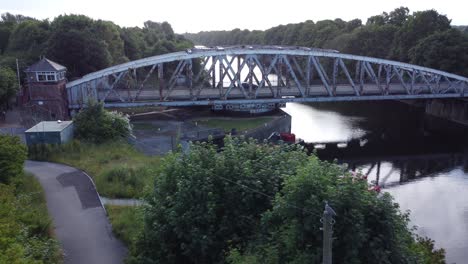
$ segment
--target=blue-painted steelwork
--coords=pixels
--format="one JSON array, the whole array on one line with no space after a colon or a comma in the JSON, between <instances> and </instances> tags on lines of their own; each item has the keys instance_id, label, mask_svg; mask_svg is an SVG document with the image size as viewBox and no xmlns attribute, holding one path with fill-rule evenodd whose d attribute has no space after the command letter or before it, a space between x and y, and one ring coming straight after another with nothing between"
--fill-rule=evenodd
<instances>
[{"instance_id":1,"label":"blue-painted steelwork","mask_svg":"<svg viewBox=\"0 0 468 264\"><path fill-rule=\"evenodd\" d=\"M194 49L146 58L118 65L90 74L67 84L69 107L73 109L84 107L89 98L104 102L106 107L120 107L153 105L166 106L185 106L210 105L221 108L234 104L265 104L293 102L315 102L446 98L455 98L466 97L468 85L468 78L437 70L400 62L340 53L336 51L295 47L265 46L237 46Z\"/></svg>"}]
</instances>

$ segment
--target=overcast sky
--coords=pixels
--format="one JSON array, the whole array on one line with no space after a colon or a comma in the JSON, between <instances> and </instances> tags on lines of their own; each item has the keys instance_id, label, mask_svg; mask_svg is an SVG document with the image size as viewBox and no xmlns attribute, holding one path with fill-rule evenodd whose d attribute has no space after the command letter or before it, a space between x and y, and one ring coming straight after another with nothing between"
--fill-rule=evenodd
<instances>
[{"instance_id":1,"label":"overcast sky","mask_svg":"<svg viewBox=\"0 0 468 264\"><path fill-rule=\"evenodd\" d=\"M410 12L430 9L434 9L452 19L452 25L468 25L468 0L462 0L338 0L271 0L267 1L243 0L201 0L197 1L157 0L60 0L0 0L0 13L7 12L35 17L41 19L47 18L52 19L61 14L83 14L96 19L110 20L121 26L143 26L143 21L150 20L160 22L165 21L169 22L177 33L206 31L211 30L228 30L236 28L247 29L265 29L282 24L301 22L307 20L317 20L341 18L345 20L360 18L364 23L369 16L380 14L384 11L388 12L400 6L410 7Z\"/></svg>"}]
</instances>

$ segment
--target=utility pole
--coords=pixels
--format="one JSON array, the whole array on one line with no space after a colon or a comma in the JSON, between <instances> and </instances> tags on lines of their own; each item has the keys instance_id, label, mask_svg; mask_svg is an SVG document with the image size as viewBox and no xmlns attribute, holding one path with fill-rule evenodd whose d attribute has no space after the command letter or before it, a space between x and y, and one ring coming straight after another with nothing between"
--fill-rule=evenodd
<instances>
[{"instance_id":1,"label":"utility pole","mask_svg":"<svg viewBox=\"0 0 468 264\"><path fill-rule=\"evenodd\" d=\"M325 209L324 209L322 221L323 225L323 264L332 264L332 245L333 225L336 221L332 218L337 215L336 214L334 210L329 206L327 202L325 202Z\"/></svg>"}]
</instances>

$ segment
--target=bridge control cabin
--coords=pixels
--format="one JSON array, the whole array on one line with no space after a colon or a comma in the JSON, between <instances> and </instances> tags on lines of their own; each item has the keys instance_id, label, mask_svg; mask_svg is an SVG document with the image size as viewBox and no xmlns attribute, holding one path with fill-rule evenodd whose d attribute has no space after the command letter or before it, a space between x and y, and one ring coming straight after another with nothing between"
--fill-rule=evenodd
<instances>
[{"instance_id":1,"label":"bridge control cabin","mask_svg":"<svg viewBox=\"0 0 468 264\"><path fill-rule=\"evenodd\" d=\"M54 120L58 119L65 120L69 118L68 109L68 103L66 99L66 74L67 68L44 57L41 60L30 66L25 70L27 87L25 89L23 100L25 106L33 108L35 113L40 113L44 119Z\"/></svg>"}]
</instances>

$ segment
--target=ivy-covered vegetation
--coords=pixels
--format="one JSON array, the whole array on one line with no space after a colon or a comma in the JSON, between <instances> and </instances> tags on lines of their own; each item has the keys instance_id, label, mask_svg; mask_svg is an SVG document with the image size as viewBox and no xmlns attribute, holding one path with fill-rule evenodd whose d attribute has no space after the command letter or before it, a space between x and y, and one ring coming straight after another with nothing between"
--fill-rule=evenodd
<instances>
[{"instance_id":1,"label":"ivy-covered vegetation","mask_svg":"<svg viewBox=\"0 0 468 264\"><path fill-rule=\"evenodd\" d=\"M26 150L25 146L21 144L19 138L15 137L0 135L0 263L33 263L37 264L46 263L60 263L61 256L58 244L55 239L51 237L51 219L49 218L42 188L32 175L28 175L23 172L23 166L26 156Z\"/></svg>"},{"instance_id":2,"label":"ivy-covered vegetation","mask_svg":"<svg viewBox=\"0 0 468 264\"><path fill-rule=\"evenodd\" d=\"M154 189L146 200L148 204L144 211L144 226L136 243L131 249L129 263L321 263L322 245L321 217L325 201L329 202L337 212L336 222L334 226L334 245L333 258L338 263L444 263L444 250L434 251L432 240L418 240L412 233L408 225L408 213L402 213L389 194L381 195L368 189L367 182L344 171L343 167L333 163L323 162L293 146L264 144L227 137L221 151L214 145L205 143L193 144L189 153L172 153L165 157L154 182Z\"/></svg>"},{"instance_id":3,"label":"ivy-covered vegetation","mask_svg":"<svg viewBox=\"0 0 468 264\"><path fill-rule=\"evenodd\" d=\"M452 28L450 19L434 10L421 11L410 13L409 8L401 7L390 12L370 17L364 25L360 19L351 20L346 22L341 19L316 21L309 20L301 23L276 26L265 31L236 29L229 31L210 31L184 35L196 43L210 46L217 45L259 44L282 45L294 45L319 48L334 49L344 53L354 54L414 63L420 65L468 76L468 29L464 27Z\"/></svg>"}]
</instances>

